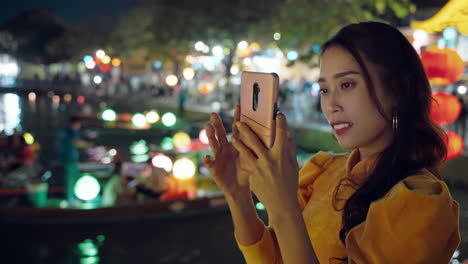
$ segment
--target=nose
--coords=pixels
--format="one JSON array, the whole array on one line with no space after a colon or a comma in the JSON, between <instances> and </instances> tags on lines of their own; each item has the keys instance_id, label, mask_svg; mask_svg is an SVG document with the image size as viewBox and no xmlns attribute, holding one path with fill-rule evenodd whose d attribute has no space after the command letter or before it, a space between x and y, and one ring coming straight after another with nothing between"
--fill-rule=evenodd
<instances>
[{"instance_id":1,"label":"nose","mask_svg":"<svg viewBox=\"0 0 468 264\"><path fill-rule=\"evenodd\" d=\"M338 112L339 112L343 111L343 107L341 103L341 99L339 94L335 92L329 92L328 96L325 98L322 97L322 106L325 113L329 116Z\"/></svg>"}]
</instances>

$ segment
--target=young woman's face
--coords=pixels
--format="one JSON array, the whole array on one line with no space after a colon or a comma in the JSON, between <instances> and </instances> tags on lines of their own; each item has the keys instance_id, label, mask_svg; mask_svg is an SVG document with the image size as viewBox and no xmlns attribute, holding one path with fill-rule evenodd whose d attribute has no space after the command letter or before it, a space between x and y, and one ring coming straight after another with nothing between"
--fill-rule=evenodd
<instances>
[{"instance_id":1,"label":"young woman's face","mask_svg":"<svg viewBox=\"0 0 468 264\"><path fill-rule=\"evenodd\" d=\"M380 113L370 94L362 71L359 65L352 55L345 49L341 46L335 45L327 49L321 57L320 74L319 84L320 84L321 107L340 145L346 149L359 149L362 157L383 151L391 141L393 132L391 125ZM377 97L385 112L387 117L391 120L392 114L392 101L384 90L381 82L377 74L376 68L363 58L370 75Z\"/></svg>"}]
</instances>

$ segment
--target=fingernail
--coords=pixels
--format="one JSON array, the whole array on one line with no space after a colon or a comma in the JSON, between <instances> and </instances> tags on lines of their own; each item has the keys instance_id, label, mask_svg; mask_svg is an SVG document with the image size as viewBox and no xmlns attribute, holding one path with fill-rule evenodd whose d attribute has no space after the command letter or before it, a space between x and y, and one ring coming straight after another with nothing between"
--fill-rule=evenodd
<instances>
[{"instance_id":1,"label":"fingernail","mask_svg":"<svg viewBox=\"0 0 468 264\"><path fill-rule=\"evenodd\" d=\"M241 125L241 122L237 121L235 124L237 128L238 126L238 129Z\"/></svg>"}]
</instances>

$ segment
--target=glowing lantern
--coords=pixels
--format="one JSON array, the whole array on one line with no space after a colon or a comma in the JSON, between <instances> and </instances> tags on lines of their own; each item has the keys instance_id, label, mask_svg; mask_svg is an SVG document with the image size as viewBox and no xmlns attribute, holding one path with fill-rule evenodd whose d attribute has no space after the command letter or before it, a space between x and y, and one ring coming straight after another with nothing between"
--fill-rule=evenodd
<instances>
[{"instance_id":1,"label":"glowing lantern","mask_svg":"<svg viewBox=\"0 0 468 264\"><path fill-rule=\"evenodd\" d=\"M462 153L464 149L464 144L463 140L457 133L450 131L446 132L446 136L444 138L447 148L447 156L446 160L450 160L459 157Z\"/></svg>"},{"instance_id":2,"label":"glowing lantern","mask_svg":"<svg viewBox=\"0 0 468 264\"><path fill-rule=\"evenodd\" d=\"M180 158L174 163L173 172L175 178L178 179L186 179L193 178L196 172L196 166L193 161L187 158Z\"/></svg>"},{"instance_id":3,"label":"glowing lantern","mask_svg":"<svg viewBox=\"0 0 468 264\"><path fill-rule=\"evenodd\" d=\"M190 137L187 133L183 132L177 132L173 137L174 146L178 148L185 147L189 146L191 142L191 138Z\"/></svg>"},{"instance_id":4,"label":"glowing lantern","mask_svg":"<svg viewBox=\"0 0 468 264\"><path fill-rule=\"evenodd\" d=\"M431 107L431 117L433 121L437 124L442 125L446 125L451 123L458 119L460 115L462 106L458 98L450 94L442 92L437 92L433 94L433 99Z\"/></svg>"},{"instance_id":5,"label":"glowing lantern","mask_svg":"<svg viewBox=\"0 0 468 264\"><path fill-rule=\"evenodd\" d=\"M75 194L79 199L87 201L92 200L97 197L101 189L101 187L99 183L96 179L96 178L88 174L86 174L77 180L77 181L74 187L74 192Z\"/></svg>"},{"instance_id":6,"label":"glowing lantern","mask_svg":"<svg viewBox=\"0 0 468 264\"><path fill-rule=\"evenodd\" d=\"M166 172L170 172L172 170L173 164L171 159L167 156L163 154L158 154L152 158L152 165L158 168L163 168Z\"/></svg>"},{"instance_id":7,"label":"glowing lantern","mask_svg":"<svg viewBox=\"0 0 468 264\"><path fill-rule=\"evenodd\" d=\"M64 101L68 103L72 100L72 95L67 93L67 94L64 95Z\"/></svg>"},{"instance_id":8,"label":"glowing lantern","mask_svg":"<svg viewBox=\"0 0 468 264\"><path fill-rule=\"evenodd\" d=\"M456 51L449 48L440 49L437 47L433 47L428 49L421 55L421 59L427 76L432 84L442 85L446 85L451 84L457 81L462 75L465 69L465 65L462 59Z\"/></svg>"}]
</instances>

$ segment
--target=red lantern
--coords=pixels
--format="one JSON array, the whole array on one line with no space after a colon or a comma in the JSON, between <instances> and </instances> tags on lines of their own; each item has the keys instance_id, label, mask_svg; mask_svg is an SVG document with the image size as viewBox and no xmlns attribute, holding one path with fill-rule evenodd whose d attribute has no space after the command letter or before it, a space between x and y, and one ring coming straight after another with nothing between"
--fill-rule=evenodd
<instances>
[{"instance_id":1,"label":"red lantern","mask_svg":"<svg viewBox=\"0 0 468 264\"><path fill-rule=\"evenodd\" d=\"M447 131L444 140L447 147L447 156L446 160L450 160L458 157L463 153L464 147L464 142L462 138L456 133L451 131Z\"/></svg>"},{"instance_id":2,"label":"red lantern","mask_svg":"<svg viewBox=\"0 0 468 264\"><path fill-rule=\"evenodd\" d=\"M462 106L458 98L450 94L442 92L433 93L433 98L431 108L431 119L437 124L441 125L445 125L449 124L453 122L459 118L461 112Z\"/></svg>"},{"instance_id":3,"label":"red lantern","mask_svg":"<svg viewBox=\"0 0 468 264\"><path fill-rule=\"evenodd\" d=\"M462 59L456 51L448 48L440 49L436 47L433 47L428 49L422 53L421 58L426 74L429 80L433 84L442 85L446 85L451 84L457 81L462 75L465 69L465 65Z\"/></svg>"}]
</instances>

